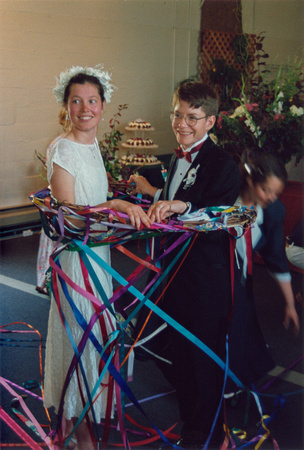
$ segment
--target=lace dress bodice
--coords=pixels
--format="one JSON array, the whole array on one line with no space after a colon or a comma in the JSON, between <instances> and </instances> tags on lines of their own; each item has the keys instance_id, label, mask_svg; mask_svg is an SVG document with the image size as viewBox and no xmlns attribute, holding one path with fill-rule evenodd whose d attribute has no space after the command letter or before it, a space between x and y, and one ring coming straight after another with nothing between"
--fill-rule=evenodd
<instances>
[{"instance_id":1,"label":"lace dress bodice","mask_svg":"<svg viewBox=\"0 0 304 450\"><path fill-rule=\"evenodd\" d=\"M63 137L51 151L49 161L47 167L47 175L50 184L53 171L53 164L55 163L71 174L75 180L75 203L78 205L88 205L93 206L106 201L107 197L108 185L106 172L97 141L91 145L79 144L64 138Z\"/></svg>"}]
</instances>

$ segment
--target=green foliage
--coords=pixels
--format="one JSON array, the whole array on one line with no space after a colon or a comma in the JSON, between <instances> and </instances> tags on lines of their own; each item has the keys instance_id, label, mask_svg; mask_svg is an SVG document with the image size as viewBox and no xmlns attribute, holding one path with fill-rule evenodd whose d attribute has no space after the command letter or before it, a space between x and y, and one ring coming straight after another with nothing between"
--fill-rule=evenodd
<instances>
[{"instance_id":1,"label":"green foliage","mask_svg":"<svg viewBox=\"0 0 304 450\"><path fill-rule=\"evenodd\" d=\"M46 157L41 154L41 153L36 150L35 151L35 157L42 163L42 167L43 168L39 167L39 174L41 178L45 181L47 181L46 174Z\"/></svg>"},{"instance_id":2,"label":"green foliage","mask_svg":"<svg viewBox=\"0 0 304 450\"><path fill-rule=\"evenodd\" d=\"M226 108L230 106L229 105L230 99L236 96L237 82L241 80L241 73L237 69L232 66L228 65L224 59L215 59L212 63L210 70L208 72L208 77L212 85L218 85L222 91L222 106Z\"/></svg>"},{"instance_id":3,"label":"green foliage","mask_svg":"<svg viewBox=\"0 0 304 450\"><path fill-rule=\"evenodd\" d=\"M247 67L252 58L249 52L249 40L247 35L242 33L243 34L237 34L233 40L232 39L231 45L234 51L235 56L235 60L236 62L241 64L245 67Z\"/></svg>"},{"instance_id":4,"label":"green foliage","mask_svg":"<svg viewBox=\"0 0 304 450\"><path fill-rule=\"evenodd\" d=\"M122 111L128 108L128 104L118 105L118 112L110 119L109 123L110 131L104 133L103 138L99 143L99 145L103 158L106 170L106 171L110 173L114 180L118 180L120 178L122 167L118 162L117 153L119 149L118 144L122 139L123 133L119 131L116 127L120 123L119 119L121 116L121 111Z\"/></svg>"}]
</instances>

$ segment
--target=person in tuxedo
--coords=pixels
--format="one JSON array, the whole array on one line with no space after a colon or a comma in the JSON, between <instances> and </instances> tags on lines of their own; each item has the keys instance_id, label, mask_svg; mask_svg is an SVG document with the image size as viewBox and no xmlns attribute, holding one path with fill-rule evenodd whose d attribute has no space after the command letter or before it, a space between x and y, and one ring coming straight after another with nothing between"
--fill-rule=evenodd
<instances>
[{"instance_id":1,"label":"person in tuxedo","mask_svg":"<svg viewBox=\"0 0 304 450\"><path fill-rule=\"evenodd\" d=\"M169 167L164 189L160 190L154 187L143 177L132 175L129 181L136 184L135 193L148 194L155 200L147 213L152 221L160 222L172 214L181 215L209 206L234 205L239 193L239 169L227 152L217 146L208 135L215 123L218 110L218 97L213 88L200 82L192 81L181 84L174 93L172 108L170 116L173 131L179 145L172 157ZM159 306L168 314L204 343L223 360L225 359L225 339L228 329L232 302L229 254L229 234L225 231L199 232L176 275L166 287L166 291ZM175 445L185 448L202 448L208 440L218 446L224 439L222 415L220 413L211 438L211 429L220 403L224 376L223 372L215 362L182 334L167 325L165 340L169 343L167 348L172 364L165 374L176 390L182 424L181 438ZM180 246L163 258L163 270L169 265L180 249ZM172 244L172 234L168 238Z\"/></svg>"}]
</instances>

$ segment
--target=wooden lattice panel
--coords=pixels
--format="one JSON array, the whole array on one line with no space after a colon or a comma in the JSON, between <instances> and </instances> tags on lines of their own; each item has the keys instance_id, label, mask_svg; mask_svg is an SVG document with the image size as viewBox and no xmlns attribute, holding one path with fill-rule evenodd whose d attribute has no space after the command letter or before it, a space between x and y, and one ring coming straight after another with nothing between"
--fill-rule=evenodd
<instances>
[{"instance_id":1,"label":"wooden lattice panel","mask_svg":"<svg viewBox=\"0 0 304 450\"><path fill-rule=\"evenodd\" d=\"M235 53L232 44L233 39L239 34L237 33L207 30L202 33L201 63L201 77L204 82L208 81L208 73L214 60L221 59L225 60L226 64L244 73L244 65L236 61ZM246 34L248 41L248 52L251 57L246 70L250 73L254 70L254 57L256 53L256 35Z\"/></svg>"}]
</instances>

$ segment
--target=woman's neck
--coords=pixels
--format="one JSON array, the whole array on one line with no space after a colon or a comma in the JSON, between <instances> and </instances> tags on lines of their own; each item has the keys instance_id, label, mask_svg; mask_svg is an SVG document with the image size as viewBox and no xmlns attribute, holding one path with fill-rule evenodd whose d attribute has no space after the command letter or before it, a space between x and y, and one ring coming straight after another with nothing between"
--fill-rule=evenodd
<instances>
[{"instance_id":1,"label":"woman's neck","mask_svg":"<svg viewBox=\"0 0 304 450\"><path fill-rule=\"evenodd\" d=\"M75 128L73 128L66 136L67 139L69 139L74 142L87 145L91 145L94 144L96 136L96 132L84 132L79 130Z\"/></svg>"}]
</instances>

